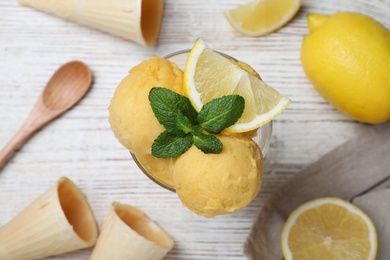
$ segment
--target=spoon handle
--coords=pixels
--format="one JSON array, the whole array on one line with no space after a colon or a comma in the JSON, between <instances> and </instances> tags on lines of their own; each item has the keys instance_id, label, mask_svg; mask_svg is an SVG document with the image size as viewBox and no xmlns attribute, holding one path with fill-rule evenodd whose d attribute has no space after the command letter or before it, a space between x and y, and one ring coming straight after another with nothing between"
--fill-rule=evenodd
<instances>
[{"instance_id":1,"label":"spoon handle","mask_svg":"<svg viewBox=\"0 0 390 260\"><path fill-rule=\"evenodd\" d=\"M59 114L61 114L56 111L52 111L46 108L42 103L41 99L39 99L30 114L21 127L18 131L8 143L0 152L0 171L17 150L21 148L26 141L35 133Z\"/></svg>"},{"instance_id":2,"label":"spoon handle","mask_svg":"<svg viewBox=\"0 0 390 260\"><path fill-rule=\"evenodd\" d=\"M4 167L7 162L20 147L34 134L30 131L26 131L26 128L22 127L20 129L0 152L0 170Z\"/></svg>"}]
</instances>

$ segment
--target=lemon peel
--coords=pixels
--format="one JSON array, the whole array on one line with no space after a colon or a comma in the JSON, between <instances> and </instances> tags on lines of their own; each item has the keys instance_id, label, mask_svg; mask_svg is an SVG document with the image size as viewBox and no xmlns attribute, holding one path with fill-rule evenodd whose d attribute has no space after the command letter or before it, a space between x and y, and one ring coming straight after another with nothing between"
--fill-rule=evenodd
<instances>
[{"instance_id":1,"label":"lemon peel","mask_svg":"<svg viewBox=\"0 0 390 260\"><path fill-rule=\"evenodd\" d=\"M302 0L264 0L262 1L256 0L251 2L241 5L224 13L225 17L229 23L235 30L243 35L248 36L256 37L265 35L275 31L285 25L293 18L300 8Z\"/></svg>"},{"instance_id":2,"label":"lemon peel","mask_svg":"<svg viewBox=\"0 0 390 260\"><path fill-rule=\"evenodd\" d=\"M200 38L194 45L189 55L184 72L184 91L186 95L190 100L197 111L205 104L213 99L226 95L239 95L243 97L245 101L245 109L240 119L233 125L223 130L232 133L248 132L256 129L269 122L285 110L291 102L291 100L283 96L276 90L268 85L263 81L259 79L259 75L250 70L249 72L244 69L246 66L234 64L228 59L210 49Z\"/></svg>"},{"instance_id":3,"label":"lemon peel","mask_svg":"<svg viewBox=\"0 0 390 260\"><path fill-rule=\"evenodd\" d=\"M309 80L322 97L341 112L356 120L361 122L375 124L384 122L390 119L390 31L381 24L370 17L362 14L351 12L341 12L327 16L314 13L308 15L307 20L310 33L304 38L301 50L301 60L303 68Z\"/></svg>"},{"instance_id":4,"label":"lemon peel","mask_svg":"<svg viewBox=\"0 0 390 260\"><path fill-rule=\"evenodd\" d=\"M376 229L370 218L360 209L354 205L341 199L332 197L325 197L306 202L293 211L288 218L282 231L281 242L283 254L286 260L297 259L331 259L351 259L357 256L361 259L374 260L376 256L378 244Z\"/></svg>"}]
</instances>

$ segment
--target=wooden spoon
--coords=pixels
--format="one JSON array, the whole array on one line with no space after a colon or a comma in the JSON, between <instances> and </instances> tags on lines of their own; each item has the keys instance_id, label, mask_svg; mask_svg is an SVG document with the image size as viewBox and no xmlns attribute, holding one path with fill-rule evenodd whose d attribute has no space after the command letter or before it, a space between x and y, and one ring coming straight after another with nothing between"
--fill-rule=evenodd
<instances>
[{"instance_id":1,"label":"wooden spoon","mask_svg":"<svg viewBox=\"0 0 390 260\"><path fill-rule=\"evenodd\" d=\"M34 133L66 111L76 104L86 93L89 89L92 81L92 74L88 67L84 63L77 61L72 61L61 66L54 74L47 84L43 92L26 120L19 130L0 153L0 170L12 156Z\"/></svg>"}]
</instances>

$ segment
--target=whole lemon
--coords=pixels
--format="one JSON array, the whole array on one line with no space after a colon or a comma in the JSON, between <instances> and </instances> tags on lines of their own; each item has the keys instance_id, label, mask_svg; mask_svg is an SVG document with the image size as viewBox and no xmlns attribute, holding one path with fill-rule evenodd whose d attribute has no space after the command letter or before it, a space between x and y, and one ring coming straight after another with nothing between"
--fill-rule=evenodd
<instances>
[{"instance_id":1,"label":"whole lemon","mask_svg":"<svg viewBox=\"0 0 390 260\"><path fill-rule=\"evenodd\" d=\"M313 13L306 16L310 32L303 40L301 55L302 66L308 78L320 94L331 104L342 112L359 121L373 124L385 122L390 119L390 32L381 24L366 15L350 12L342 12L327 16Z\"/></svg>"}]
</instances>

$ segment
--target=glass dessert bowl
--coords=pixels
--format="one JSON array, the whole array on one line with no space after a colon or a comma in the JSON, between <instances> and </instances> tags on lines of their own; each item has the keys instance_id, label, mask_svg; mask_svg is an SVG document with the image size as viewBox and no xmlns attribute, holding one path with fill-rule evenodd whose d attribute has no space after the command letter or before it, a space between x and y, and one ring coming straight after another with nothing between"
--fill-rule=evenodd
<instances>
[{"instance_id":1,"label":"glass dessert bowl","mask_svg":"<svg viewBox=\"0 0 390 260\"><path fill-rule=\"evenodd\" d=\"M255 134L252 138L254 142L258 145L264 157L266 156L270 144L272 133L272 121L265 125L264 125L258 129ZM169 183L165 182L155 174L153 172L149 171L143 165L141 161L143 161L138 159L136 155L132 153L130 153L134 161L144 174L157 184L164 188L173 192L175 192L175 188ZM175 52L165 56L164 58L168 60L177 64L180 69L184 70L186 63L190 50L184 50ZM227 58L231 60L237 61L236 59L224 53L218 52L218 53ZM168 158L163 160L169 160ZM171 162L173 163L174 158Z\"/></svg>"}]
</instances>

